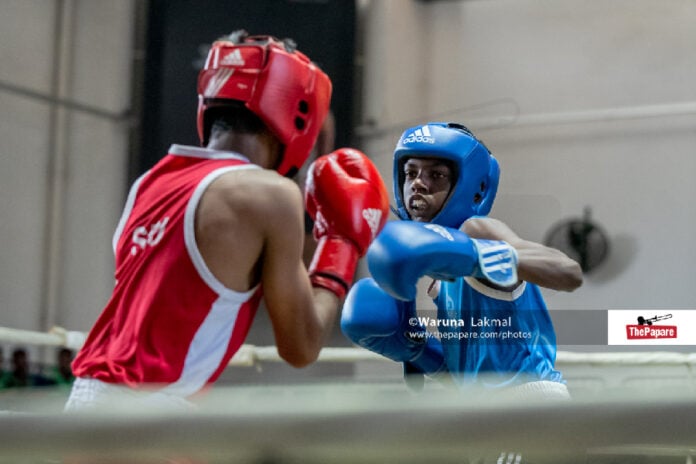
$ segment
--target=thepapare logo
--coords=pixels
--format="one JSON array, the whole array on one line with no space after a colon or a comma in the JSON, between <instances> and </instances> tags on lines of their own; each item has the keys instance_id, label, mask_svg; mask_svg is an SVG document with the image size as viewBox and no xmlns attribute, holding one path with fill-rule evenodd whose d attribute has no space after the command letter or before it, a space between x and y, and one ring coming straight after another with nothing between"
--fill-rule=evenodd
<instances>
[{"instance_id":1,"label":"thepapare logo","mask_svg":"<svg viewBox=\"0 0 696 464\"><path fill-rule=\"evenodd\" d=\"M651 318L645 318L640 315L637 319L638 324L632 324L626 325L626 329L627 339L632 340L655 339L677 339L677 325L652 325L656 322L672 318L671 313L659 316L657 315Z\"/></svg>"},{"instance_id":2,"label":"thepapare logo","mask_svg":"<svg viewBox=\"0 0 696 464\"><path fill-rule=\"evenodd\" d=\"M142 226L137 227L133 232L132 239L133 246L131 248L131 255L135 255L139 250L143 250L147 247L157 245L163 238L169 218L166 217L161 220L156 222L148 227Z\"/></svg>"},{"instance_id":3,"label":"thepapare logo","mask_svg":"<svg viewBox=\"0 0 696 464\"><path fill-rule=\"evenodd\" d=\"M411 133L402 140L402 144L416 143L414 142L434 144L436 140L431 135L430 131L427 125L425 125Z\"/></svg>"}]
</instances>

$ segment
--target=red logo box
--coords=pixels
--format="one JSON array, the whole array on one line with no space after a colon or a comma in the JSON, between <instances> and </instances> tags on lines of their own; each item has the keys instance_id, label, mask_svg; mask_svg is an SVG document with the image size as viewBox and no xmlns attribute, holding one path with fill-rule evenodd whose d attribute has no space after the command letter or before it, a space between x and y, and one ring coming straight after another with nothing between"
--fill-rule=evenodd
<instances>
[{"instance_id":1,"label":"red logo box","mask_svg":"<svg viewBox=\"0 0 696 464\"><path fill-rule=\"evenodd\" d=\"M647 339L677 339L677 326L657 325L626 325L627 338L630 340Z\"/></svg>"}]
</instances>

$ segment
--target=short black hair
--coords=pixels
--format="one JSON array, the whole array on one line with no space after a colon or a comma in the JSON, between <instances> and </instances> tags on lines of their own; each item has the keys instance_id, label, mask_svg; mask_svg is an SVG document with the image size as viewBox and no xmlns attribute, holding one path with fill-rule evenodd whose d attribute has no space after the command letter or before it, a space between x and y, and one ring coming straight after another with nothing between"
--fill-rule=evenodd
<instances>
[{"instance_id":1,"label":"short black hair","mask_svg":"<svg viewBox=\"0 0 696 464\"><path fill-rule=\"evenodd\" d=\"M212 99L207 103L211 104L205 115L206 120L205 123L209 131L208 135L212 135L213 131L217 130L248 134L260 134L268 130L267 126L259 117L246 107L244 103L240 101L230 100L220 100Z\"/></svg>"}]
</instances>

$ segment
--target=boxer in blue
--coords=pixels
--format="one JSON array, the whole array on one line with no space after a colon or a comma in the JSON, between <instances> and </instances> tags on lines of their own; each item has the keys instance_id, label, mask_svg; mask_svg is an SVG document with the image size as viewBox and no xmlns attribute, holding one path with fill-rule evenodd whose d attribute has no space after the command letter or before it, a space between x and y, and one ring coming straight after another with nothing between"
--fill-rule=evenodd
<instances>
[{"instance_id":1,"label":"boxer in blue","mask_svg":"<svg viewBox=\"0 0 696 464\"><path fill-rule=\"evenodd\" d=\"M351 290L344 304L341 325L344 334L356 344L405 365L405 373L448 374L456 384L492 387L519 387L554 397L569 397L561 373L555 369L556 345L555 331L539 287L572 292L583 283L580 265L559 251L521 238L502 222L487 216L495 199L500 173L498 162L485 146L464 126L453 123L430 123L405 130L398 143L394 155L394 191L398 221L390 221L368 250L368 266L373 277L360 280ZM428 293L437 305L437 337L427 331L415 308L416 283L424 275L433 279Z\"/></svg>"}]
</instances>

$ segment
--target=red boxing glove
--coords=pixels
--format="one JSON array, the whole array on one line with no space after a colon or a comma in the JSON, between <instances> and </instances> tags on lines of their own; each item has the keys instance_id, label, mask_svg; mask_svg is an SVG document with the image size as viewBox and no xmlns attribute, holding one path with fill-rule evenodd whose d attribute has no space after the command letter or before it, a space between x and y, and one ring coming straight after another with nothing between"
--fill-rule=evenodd
<instances>
[{"instance_id":1,"label":"red boxing glove","mask_svg":"<svg viewBox=\"0 0 696 464\"><path fill-rule=\"evenodd\" d=\"M389 206L388 193L378 170L365 154L355 149L342 148L320 157L309 167L305 189L305 202L307 210L314 221L314 236L318 243L309 271L312 284L329 289L341 298L345 295L353 278L358 259L364 255L369 245L383 228L388 216Z\"/></svg>"}]
</instances>

